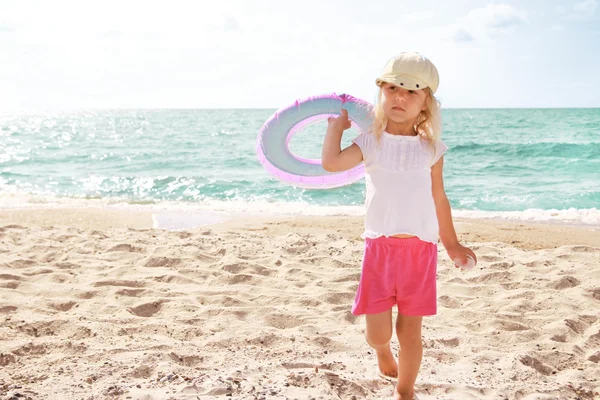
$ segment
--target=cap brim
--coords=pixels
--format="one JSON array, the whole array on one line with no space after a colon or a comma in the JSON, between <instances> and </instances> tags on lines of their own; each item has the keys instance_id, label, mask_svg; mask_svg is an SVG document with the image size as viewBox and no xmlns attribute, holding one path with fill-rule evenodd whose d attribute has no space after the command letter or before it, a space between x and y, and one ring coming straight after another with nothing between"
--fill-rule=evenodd
<instances>
[{"instance_id":1,"label":"cap brim","mask_svg":"<svg viewBox=\"0 0 600 400\"><path fill-rule=\"evenodd\" d=\"M384 75L376 80L376 85L380 86L384 83L390 83L408 90L417 90L424 89L428 86L423 82L410 77L390 74L391 75Z\"/></svg>"}]
</instances>

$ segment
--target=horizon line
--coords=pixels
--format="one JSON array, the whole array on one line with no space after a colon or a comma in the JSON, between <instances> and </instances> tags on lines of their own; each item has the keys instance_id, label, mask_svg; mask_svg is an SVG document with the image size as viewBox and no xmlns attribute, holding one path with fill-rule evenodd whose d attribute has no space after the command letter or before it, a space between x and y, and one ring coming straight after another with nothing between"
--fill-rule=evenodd
<instances>
[{"instance_id":1,"label":"horizon line","mask_svg":"<svg viewBox=\"0 0 600 400\"><path fill-rule=\"evenodd\" d=\"M264 111L281 109L283 107L95 107L77 108L24 109L4 110L0 109L0 116L15 114L43 113L48 112L70 112L79 111L102 110L138 111L143 110L208 110L257 110ZM507 107L442 107L441 110L542 110L581 109L600 109L600 106L533 106L515 107L513 106Z\"/></svg>"}]
</instances>

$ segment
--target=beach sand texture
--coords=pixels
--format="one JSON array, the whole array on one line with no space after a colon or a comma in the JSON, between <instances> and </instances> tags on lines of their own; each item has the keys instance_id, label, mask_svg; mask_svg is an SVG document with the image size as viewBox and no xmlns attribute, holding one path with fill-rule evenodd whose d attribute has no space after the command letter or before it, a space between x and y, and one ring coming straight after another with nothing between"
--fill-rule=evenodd
<instances>
[{"instance_id":1,"label":"beach sand texture","mask_svg":"<svg viewBox=\"0 0 600 400\"><path fill-rule=\"evenodd\" d=\"M360 273L363 246L361 217L308 217L236 221L185 231L151 230L151 215L94 210L2 210L0 218L0 398L63 399L362 399L391 399L393 384L376 377L376 358L364 339L364 319L354 317L350 311ZM462 219L455 224L462 242L475 250L480 262L474 270L465 273L452 267L443 247L439 247L438 316L424 318L424 358L416 389L420 399L600 399L600 231L586 228Z\"/></svg>"}]
</instances>

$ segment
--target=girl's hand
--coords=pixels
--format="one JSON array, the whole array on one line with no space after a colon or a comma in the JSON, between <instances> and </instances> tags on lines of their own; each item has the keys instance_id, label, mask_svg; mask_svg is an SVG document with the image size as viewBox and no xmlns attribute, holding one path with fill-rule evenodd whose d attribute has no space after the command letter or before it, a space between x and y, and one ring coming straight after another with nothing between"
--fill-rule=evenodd
<instances>
[{"instance_id":1,"label":"girl's hand","mask_svg":"<svg viewBox=\"0 0 600 400\"><path fill-rule=\"evenodd\" d=\"M348 114L347 110L343 109L342 108L340 116L336 118L330 117L328 119L328 126L331 127L341 130L345 130L350 128L351 124L348 118Z\"/></svg>"},{"instance_id":2,"label":"girl's hand","mask_svg":"<svg viewBox=\"0 0 600 400\"><path fill-rule=\"evenodd\" d=\"M468 260L466 255L470 255L477 264L477 258L475 254L471 249L461 245L462 244L457 244L457 245L446 249L449 256L451 260L458 260L463 265L467 265ZM455 264L456 269L460 267Z\"/></svg>"}]
</instances>

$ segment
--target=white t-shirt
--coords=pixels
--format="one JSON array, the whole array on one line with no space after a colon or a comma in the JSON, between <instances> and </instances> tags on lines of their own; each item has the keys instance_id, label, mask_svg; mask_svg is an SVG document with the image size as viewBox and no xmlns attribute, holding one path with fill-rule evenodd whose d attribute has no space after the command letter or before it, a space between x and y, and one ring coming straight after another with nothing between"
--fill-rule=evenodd
<instances>
[{"instance_id":1,"label":"white t-shirt","mask_svg":"<svg viewBox=\"0 0 600 400\"><path fill-rule=\"evenodd\" d=\"M353 140L361 149L366 170L365 230L362 237L367 238L387 237L399 234L414 235L427 242L437 243L439 236L439 229L432 191L431 168L447 150L447 146L441 141L437 141L434 146L420 136L400 136L383 132L379 143L373 133L362 133Z\"/></svg>"}]
</instances>

